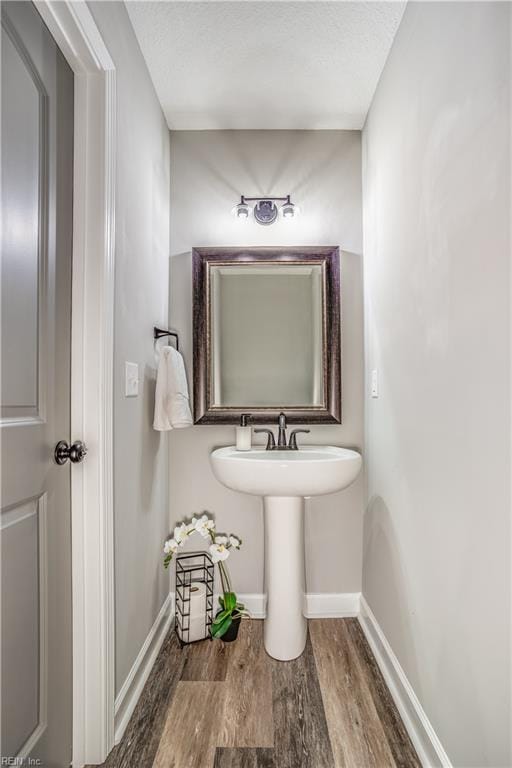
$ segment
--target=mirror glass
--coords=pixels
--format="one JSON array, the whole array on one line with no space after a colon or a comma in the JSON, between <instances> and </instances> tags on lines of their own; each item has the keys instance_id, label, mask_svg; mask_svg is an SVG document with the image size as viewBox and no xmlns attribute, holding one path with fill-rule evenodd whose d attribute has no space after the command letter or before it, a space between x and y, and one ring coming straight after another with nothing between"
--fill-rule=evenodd
<instances>
[{"instance_id":1,"label":"mirror glass","mask_svg":"<svg viewBox=\"0 0 512 768\"><path fill-rule=\"evenodd\" d=\"M282 408L325 407L323 352L324 348L325 285L323 265L317 264L235 263L237 264L209 264L210 377L209 388L212 406L244 409L272 407L279 403Z\"/></svg>"}]
</instances>

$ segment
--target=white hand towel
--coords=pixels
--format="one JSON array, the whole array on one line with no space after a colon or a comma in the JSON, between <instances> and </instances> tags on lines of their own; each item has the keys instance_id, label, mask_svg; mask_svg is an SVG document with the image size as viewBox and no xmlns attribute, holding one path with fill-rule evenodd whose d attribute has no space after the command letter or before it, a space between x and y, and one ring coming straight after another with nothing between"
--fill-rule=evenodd
<instances>
[{"instance_id":1,"label":"white hand towel","mask_svg":"<svg viewBox=\"0 0 512 768\"><path fill-rule=\"evenodd\" d=\"M177 428L184 428L192 426L193 422L190 407L187 381L184 363L182 356L174 347L167 346L161 349L157 376L155 397L154 430L165 431Z\"/></svg>"}]
</instances>

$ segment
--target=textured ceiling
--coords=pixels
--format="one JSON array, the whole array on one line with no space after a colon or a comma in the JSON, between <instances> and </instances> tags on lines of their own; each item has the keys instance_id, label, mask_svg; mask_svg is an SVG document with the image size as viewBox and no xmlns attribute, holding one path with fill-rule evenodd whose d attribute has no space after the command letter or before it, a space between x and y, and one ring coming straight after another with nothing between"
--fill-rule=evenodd
<instances>
[{"instance_id":1,"label":"textured ceiling","mask_svg":"<svg viewBox=\"0 0 512 768\"><path fill-rule=\"evenodd\" d=\"M249 0L195 2L191 0L169 0L165 2L127 2L126 6L170 128L179 129L361 129L405 6L405 2L342 2L265 0L257 2Z\"/></svg>"}]
</instances>

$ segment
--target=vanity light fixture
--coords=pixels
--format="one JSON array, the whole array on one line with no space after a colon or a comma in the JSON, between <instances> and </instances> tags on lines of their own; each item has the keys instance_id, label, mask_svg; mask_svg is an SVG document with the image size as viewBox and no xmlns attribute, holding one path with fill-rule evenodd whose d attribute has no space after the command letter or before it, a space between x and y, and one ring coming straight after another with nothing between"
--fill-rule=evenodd
<instances>
[{"instance_id":1,"label":"vanity light fixture","mask_svg":"<svg viewBox=\"0 0 512 768\"><path fill-rule=\"evenodd\" d=\"M257 223L264 225L269 225L274 223L280 214L283 218L290 219L299 214L299 207L292 203L290 195L283 197L247 197L242 195L239 203L234 207L233 212L236 217L240 219L246 220L250 217L251 208L247 203L254 203L252 210L253 215ZM276 203L282 203L279 209Z\"/></svg>"}]
</instances>

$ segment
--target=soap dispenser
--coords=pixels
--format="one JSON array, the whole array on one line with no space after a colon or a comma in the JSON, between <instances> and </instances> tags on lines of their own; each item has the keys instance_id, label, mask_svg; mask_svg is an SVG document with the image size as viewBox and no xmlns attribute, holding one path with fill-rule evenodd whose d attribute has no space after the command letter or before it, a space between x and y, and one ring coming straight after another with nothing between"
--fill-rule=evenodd
<instances>
[{"instance_id":1,"label":"soap dispenser","mask_svg":"<svg viewBox=\"0 0 512 768\"><path fill-rule=\"evenodd\" d=\"M236 427L236 449L240 451L248 451L251 447L251 433L252 431L250 426L248 426L248 421L251 416L251 414L242 413L240 420L240 426Z\"/></svg>"}]
</instances>

